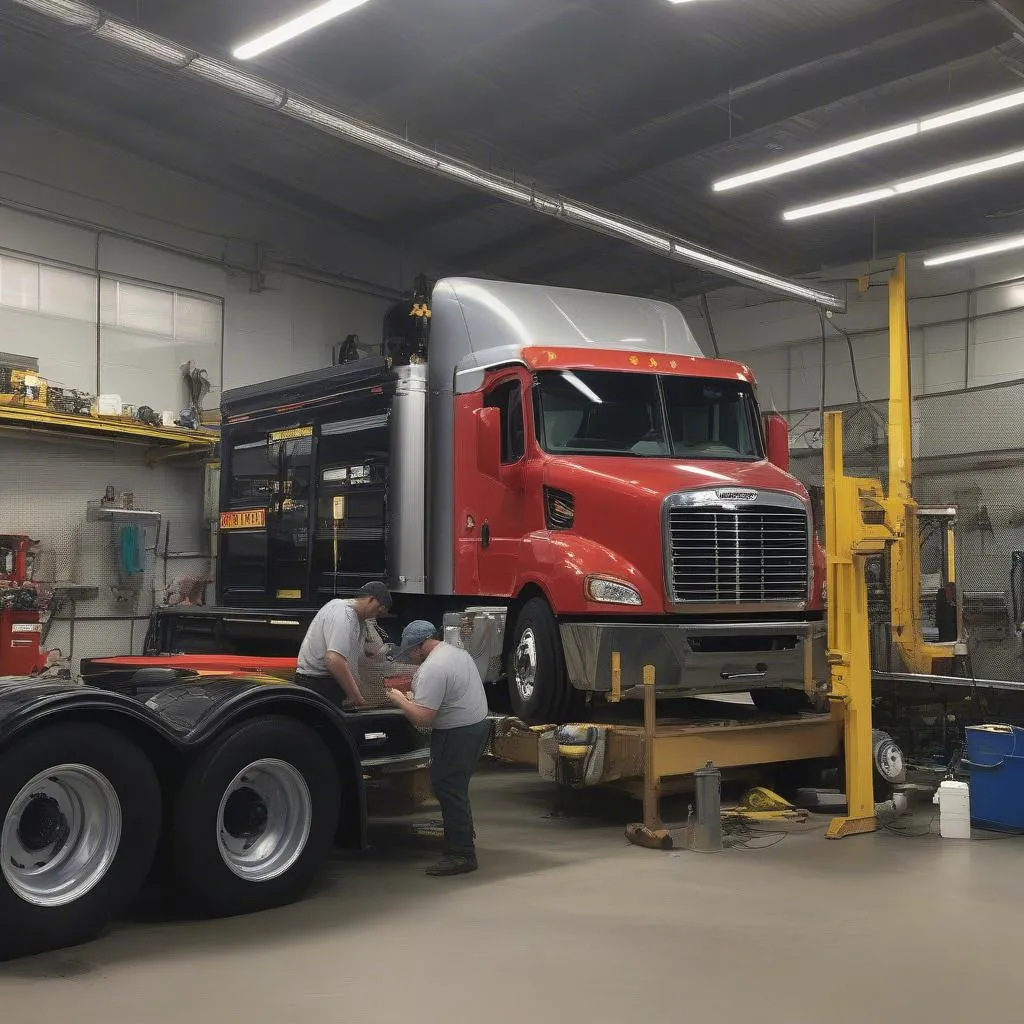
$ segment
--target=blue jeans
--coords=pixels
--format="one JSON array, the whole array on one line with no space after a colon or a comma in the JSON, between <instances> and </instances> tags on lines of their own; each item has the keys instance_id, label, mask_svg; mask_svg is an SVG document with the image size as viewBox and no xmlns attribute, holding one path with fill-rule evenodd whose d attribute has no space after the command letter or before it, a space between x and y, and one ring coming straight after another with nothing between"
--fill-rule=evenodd
<instances>
[{"instance_id":1,"label":"blue jeans","mask_svg":"<svg viewBox=\"0 0 1024 1024\"><path fill-rule=\"evenodd\" d=\"M469 795L469 784L474 769L485 749L490 735L490 721L485 719L477 724L449 729L433 729L430 742L431 758L430 776L432 787L440 805L443 822L446 853L475 859L474 832Z\"/></svg>"}]
</instances>

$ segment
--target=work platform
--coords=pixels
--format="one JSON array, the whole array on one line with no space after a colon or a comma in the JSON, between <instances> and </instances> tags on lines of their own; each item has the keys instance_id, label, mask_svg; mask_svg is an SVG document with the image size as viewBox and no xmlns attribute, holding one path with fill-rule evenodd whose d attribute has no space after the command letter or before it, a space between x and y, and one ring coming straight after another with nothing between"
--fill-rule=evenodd
<instances>
[{"instance_id":1,"label":"work platform","mask_svg":"<svg viewBox=\"0 0 1024 1024\"><path fill-rule=\"evenodd\" d=\"M696 698L676 701L659 701L652 730L644 721L643 701L623 701L580 723L560 727L552 725L528 726L513 717L495 717L492 753L499 760L537 768L542 777L577 787L607 785L642 794L650 745L649 771L659 795L686 787L693 772L710 762L724 770L797 761L838 757L842 747L843 721L841 710L787 716L762 714L751 705L729 700Z\"/></svg>"}]
</instances>

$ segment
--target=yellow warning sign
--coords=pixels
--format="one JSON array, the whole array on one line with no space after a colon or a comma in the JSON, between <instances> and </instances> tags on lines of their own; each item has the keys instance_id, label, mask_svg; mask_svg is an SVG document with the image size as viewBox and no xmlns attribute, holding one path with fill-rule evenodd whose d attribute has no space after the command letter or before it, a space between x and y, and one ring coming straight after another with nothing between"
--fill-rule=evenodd
<instances>
[{"instance_id":1,"label":"yellow warning sign","mask_svg":"<svg viewBox=\"0 0 1024 1024\"><path fill-rule=\"evenodd\" d=\"M266 510L262 508L245 510L220 512L219 525L221 530L250 529L264 529L266 525Z\"/></svg>"},{"instance_id":2,"label":"yellow warning sign","mask_svg":"<svg viewBox=\"0 0 1024 1024\"><path fill-rule=\"evenodd\" d=\"M345 496L341 495L333 497L333 507L332 516L335 521L344 520L345 516Z\"/></svg>"},{"instance_id":3,"label":"yellow warning sign","mask_svg":"<svg viewBox=\"0 0 1024 1024\"><path fill-rule=\"evenodd\" d=\"M311 425L292 428L271 432L269 435L269 442L275 442L312 436L313 432L313 428Z\"/></svg>"}]
</instances>

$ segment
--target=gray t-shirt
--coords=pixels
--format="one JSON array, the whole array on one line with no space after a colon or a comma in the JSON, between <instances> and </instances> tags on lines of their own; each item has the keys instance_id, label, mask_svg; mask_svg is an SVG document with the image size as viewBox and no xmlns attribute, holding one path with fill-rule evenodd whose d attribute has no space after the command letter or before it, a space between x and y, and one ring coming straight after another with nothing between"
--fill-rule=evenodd
<instances>
[{"instance_id":1,"label":"gray t-shirt","mask_svg":"<svg viewBox=\"0 0 1024 1024\"><path fill-rule=\"evenodd\" d=\"M358 682L359 662L368 639L365 625L358 617L351 600L333 599L317 612L310 625L300 648L297 665L298 672L308 676L329 676L326 661L327 652L332 651L346 658L350 670Z\"/></svg>"},{"instance_id":2,"label":"gray t-shirt","mask_svg":"<svg viewBox=\"0 0 1024 1024\"><path fill-rule=\"evenodd\" d=\"M433 725L434 729L450 729L479 723L487 717L488 711L486 695L479 672L470 654L464 649L442 642L432 650L415 674L413 680L413 697L416 703L437 712Z\"/></svg>"}]
</instances>

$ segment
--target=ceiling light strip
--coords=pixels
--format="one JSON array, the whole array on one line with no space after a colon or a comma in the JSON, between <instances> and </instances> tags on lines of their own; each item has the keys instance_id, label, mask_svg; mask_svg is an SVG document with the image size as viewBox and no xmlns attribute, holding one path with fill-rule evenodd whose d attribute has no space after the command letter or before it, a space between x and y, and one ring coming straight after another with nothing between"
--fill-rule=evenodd
<instances>
[{"instance_id":1,"label":"ceiling light strip","mask_svg":"<svg viewBox=\"0 0 1024 1024\"><path fill-rule=\"evenodd\" d=\"M368 0L328 0L323 3L239 46L232 52L232 56L240 60L250 59L318 27L364 4Z\"/></svg>"},{"instance_id":2,"label":"ceiling light strip","mask_svg":"<svg viewBox=\"0 0 1024 1024\"><path fill-rule=\"evenodd\" d=\"M987 243L980 243L970 247L941 253L926 257L923 261L923 266L932 267L970 260L1017 250L1024 248L1024 235L1005 238Z\"/></svg>"},{"instance_id":3,"label":"ceiling light strip","mask_svg":"<svg viewBox=\"0 0 1024 1024\"><path fill-rule=\"evenodd\" d=\"M722 179L713 183L712 189L717 192L726 191L783 176L931 131L949 127L968 121L1024 106L1024 88L966 106L952 109L919 120L848 140L789 159Z\"/></svg>"},{"instance_id":4,"label":"ceiling light strip","mask_svg":"<svg viewBox=\"0 0 1024 1024\"><path fill-rule=\"evenodd\" d=\"M898 195L921 191L968 178L982 175L1024 163L1024 150L1018 150L1002 155L938 170L909 179L895 182L869 191L833 198L806 206L786 210L782 217L788 221L798 220L886 200Z\"/></svg>"},{"instance_id":5,"label":"ceiling light strip","mask_svg":"<svg viewBox=\"0 0 1024 1024\"><path fill-rule=\"evenodd\" d=\"M234 66L182 48L173 41L144 32L114 18L105 18L95 7L77 0L12 0L19 5L42 13L64 24L87 29L113 45L126 49L165 68L170 65L189 75L222 87L245 99L279 111L307 125L373 151L566 222L614 237L677 261L745 283L840 312L847 308L844 297L760 270L650 226L631 222L614 214L578 203L443 155L254 76Z\"/></svg>"}]
</instances>

